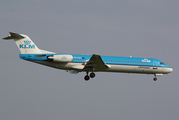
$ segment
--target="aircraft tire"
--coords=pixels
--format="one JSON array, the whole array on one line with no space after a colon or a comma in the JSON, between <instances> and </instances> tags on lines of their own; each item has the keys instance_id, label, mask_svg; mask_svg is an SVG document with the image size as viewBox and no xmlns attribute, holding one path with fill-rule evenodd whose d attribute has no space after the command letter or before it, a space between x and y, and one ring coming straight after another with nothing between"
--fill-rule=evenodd
<instances>
[{"instance_id":1,"label":"aircraft tire","mask_svg":"<svg viewBox=\"0 0 179 120\"><path fill-rule=\"evenodd\" d=\"M95 77L95 73L91 72L93 73L90 73L90 77L93 78Z\"/></svg>"},{"instance_id":2,"label":"aircraft tire","mask_svg":"<svg viewBox=\"0 0 179 120\"><path fill-rule=\"evenodd\" d=\"M84 78L87 82L90 78L87 74Z\"/></svg>"},{"instance_id":3,"label":"aircraft tire","mask_svg":"<svg viewBox=\"0 0 179 120\"><path fill-rule=\"evenodd\" d=\"M152 79L155 81L157 81L157 78Z\"/></svg>"}]
</instances>

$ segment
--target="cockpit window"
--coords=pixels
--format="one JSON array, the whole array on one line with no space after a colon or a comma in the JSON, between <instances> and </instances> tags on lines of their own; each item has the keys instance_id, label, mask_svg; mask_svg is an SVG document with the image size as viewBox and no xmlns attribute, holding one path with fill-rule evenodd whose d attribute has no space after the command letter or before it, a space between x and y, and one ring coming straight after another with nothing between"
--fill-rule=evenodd
<instances>
[{"instance_id":1,"label":"cockpit window","mask_svg":"<svg viewBox=\"0 0 179 120\"><path fill-rule=\"evenodd\" d=\"M160 62L160 64L166 64L164 62Z\"/></svg>"}]
</instances>

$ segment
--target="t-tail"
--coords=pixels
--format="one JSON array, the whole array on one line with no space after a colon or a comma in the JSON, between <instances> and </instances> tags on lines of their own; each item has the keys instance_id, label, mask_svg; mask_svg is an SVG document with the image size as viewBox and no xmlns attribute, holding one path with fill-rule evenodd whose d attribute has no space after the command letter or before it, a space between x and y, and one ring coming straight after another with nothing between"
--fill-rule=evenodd
<instances>
[{"instance_id":1,"label":"t-tail","mask_svg":"<svg viewBox=\"0 0 179 120\"><path fill-rule=\"evenodd\" d=\"M36 46L33 42L27 35L19 34L11 32L9 32L10 34L8 37L2 38L6 40L14 39L15 42L17 46L22 54L28 54L41 53L40 49Z\"/></svg>"}]
</instances>

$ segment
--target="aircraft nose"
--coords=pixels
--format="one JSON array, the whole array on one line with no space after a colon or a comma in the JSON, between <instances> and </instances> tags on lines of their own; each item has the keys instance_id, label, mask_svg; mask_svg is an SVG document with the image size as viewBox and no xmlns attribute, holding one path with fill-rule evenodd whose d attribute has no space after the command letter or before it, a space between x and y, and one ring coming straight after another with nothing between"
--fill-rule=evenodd
<instances>
[{"instance_id":1,"label":"aircraft nose","mask_svg":"<svg viewBox=\"0 0 179 120\"><path fill-rule=\"evenodd\" d=\"M170 73L174 70L171 68L167 68L166 72L169 73Z\"/></svg>"},{"instance_id":2,"label":"aircraft nose","mask_svg":"<svg viewBox=\"0 0 179 120\"><path fill-rule=\"evenodd\" d=\"M174 69L170 68L170 72L174 71L172 70Z\"/></svg>"}]
</instances>

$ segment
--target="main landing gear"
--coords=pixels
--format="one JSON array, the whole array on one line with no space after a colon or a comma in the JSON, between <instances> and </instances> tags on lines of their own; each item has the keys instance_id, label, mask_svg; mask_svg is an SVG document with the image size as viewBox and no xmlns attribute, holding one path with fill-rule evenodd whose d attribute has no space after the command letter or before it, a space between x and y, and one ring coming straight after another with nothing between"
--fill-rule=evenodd
<instances>
[{"instance_id":1,"label":"main landing gear","mask_svg":"<svg viewBox=\"0 0 179 120\"><path fill-rule=\"evenodd\" d=\"M94 72L90 73L90 74L89 76L87 71L86 73L87 75L83 78L87 81L91 78L89 77L94 78L95 77L95 73Z\"/></svg>"}]
</instances>

